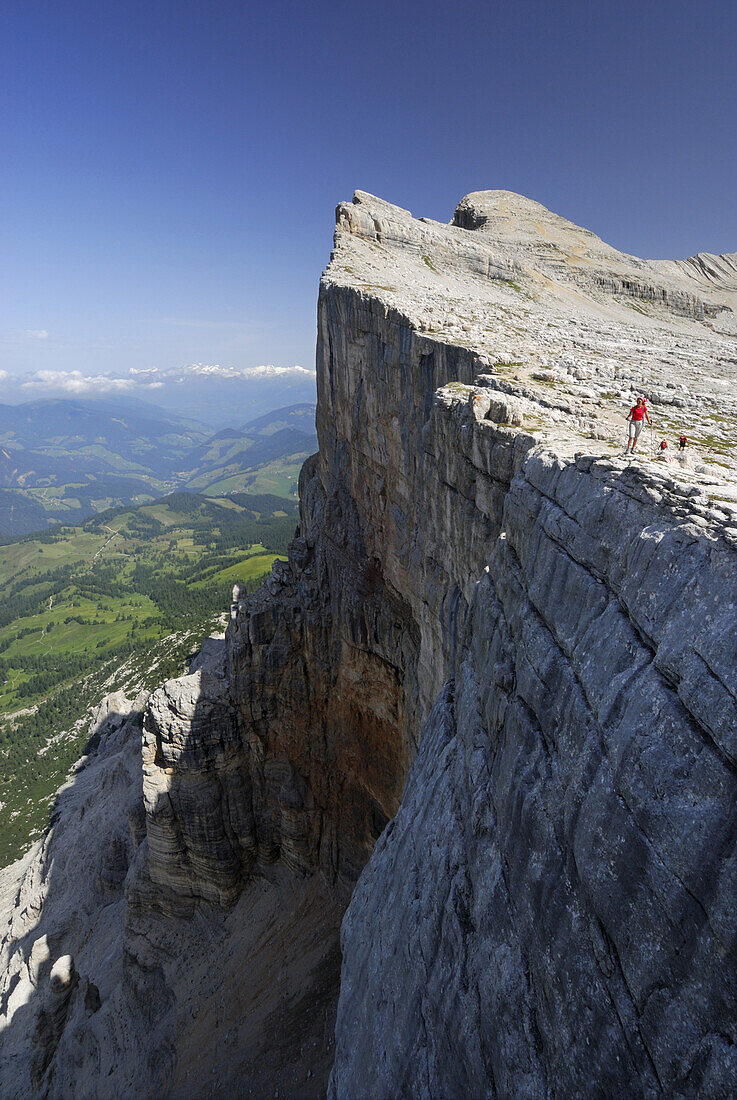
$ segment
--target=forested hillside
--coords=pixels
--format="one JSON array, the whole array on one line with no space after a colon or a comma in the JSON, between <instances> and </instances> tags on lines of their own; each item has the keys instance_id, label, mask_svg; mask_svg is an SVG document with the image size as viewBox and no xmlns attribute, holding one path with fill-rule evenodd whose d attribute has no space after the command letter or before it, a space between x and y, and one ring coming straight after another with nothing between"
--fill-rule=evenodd
<instances>
[{"instance_id":1,"label":"forested hillside","mask_svg":"<svg viewBox=\"0 0 737 1100\"><path fill-rule=\"evenodd\" d=\"M314 405L302 404L276 410L240 426L215 433L205 425L169 413L153 405L130 399L96 401L44 400L13 406L0 404L0 541L19 537L57 523L76 524L111 507L149 502L183 487L216 496L235 491L270 492L296 499L297 474L304 458L318 448L314 427Z\"/></svg>"}]
</instances>

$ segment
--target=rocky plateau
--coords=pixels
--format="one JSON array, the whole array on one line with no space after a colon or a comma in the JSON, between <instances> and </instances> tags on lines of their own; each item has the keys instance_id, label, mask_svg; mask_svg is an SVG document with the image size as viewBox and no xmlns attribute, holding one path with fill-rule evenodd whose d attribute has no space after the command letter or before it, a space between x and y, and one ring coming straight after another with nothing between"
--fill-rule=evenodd
<instances>
[{"instance_id":1,"label":"rocky plateau","mask_svg":"<svg viewBox=\"0 0 737 1100\"><path fill-rule=\"evenodd\" d=\"M737 253L666 262L637 260L521 195L492 190L465 196L448 225L421 218L361 191L337 208L334 248L318 294L318 451L301 470L299 531L261 591L245 598L236 585L225 637L208 639L187 675L136 701L108 696L92 721L93 744L58 797L46 838L0 876L0 1095L21 1097L215 1096L370 1098L727 1098L737 1088ZM625 416L638 393L647 396L654 426L633 458L624 457ZM684 455L673 454L681 433L690 439Z\"/></svg>"}]
</instances>

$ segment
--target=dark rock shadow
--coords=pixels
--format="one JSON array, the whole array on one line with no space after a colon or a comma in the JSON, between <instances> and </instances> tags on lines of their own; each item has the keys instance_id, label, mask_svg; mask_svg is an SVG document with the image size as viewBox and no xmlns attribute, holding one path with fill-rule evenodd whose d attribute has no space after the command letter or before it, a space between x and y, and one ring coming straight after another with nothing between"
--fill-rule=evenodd
<instances>
[{"instance_id":1,"label":"dark rock shadow","mask_svg":"<svg viewBox=\"0 0 737 1100\"><path fill-rule=\"evenodd\" d=\"M180 881L156 882L149 877L150 847L142 789L141 746L145 744L143 699L130 710L120 695L102 703L83 756L55 800L48 834L22 861L0 873L0 903L8 914L0 961L0 1096L24 1097L148 1095L198 1097L225 1090L233 1096L259 1096L279 1086L283 1096L324 1097L332 1061L334 1024L340 977L339 929L349 892L319 873L307 875L276 861L249 878L239 873L235 890L225 898L199 895L188 875L194 864L208 881L218 882L217 866L204 866L189 837L181 837L181 861L169 850L170 867L180 870ZM182 769L183 793L177 812L190 813L196 834L198 802L207 807L215 771L203 745L225 753L237 738L224 697L212 698L223 671L224 641L208 638L186 676L155 693L170 700L175 683L191 703L188 726L179 746L184 759L202 774L201 788L186 790L193 775ZM156 823L171 810L169 791L148 798L149 832L156 842ZM252 805L242 790L244 779L235 775L226 796L235 815ZM227 843L238 843L231 830Z\"/></svg>"}]
</instances>

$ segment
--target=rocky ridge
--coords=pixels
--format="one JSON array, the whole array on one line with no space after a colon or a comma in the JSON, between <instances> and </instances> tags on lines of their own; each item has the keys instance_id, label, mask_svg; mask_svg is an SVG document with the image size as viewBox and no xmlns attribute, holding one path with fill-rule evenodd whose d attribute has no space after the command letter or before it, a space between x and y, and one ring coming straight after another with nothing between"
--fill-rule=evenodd
<instances>
[{"instance_id":1,"label":"rocky ridge","mask_svg":"<svg viewBox=\"0 0 737 1100\"><path fill-rule=\"evenodd\" d=\"M55 831L21 867L4 872L12 923L5 939L5 1041L17 1083L62 1096L86 1015L98 1022L83 1065L87 1095L104 1079L111 1088L152 1087L177 1095L205 1095L211 1086L258 1089L265 1080L300 1096L323 1095L332 1061L331 1096L724 1096L736 1088L733 882L736 819L737 510L734 257L655 263L628 257L532 201L503 191L469 194L446 227L359 192L337 210L335 245L318 303L318 453L302 470L300 535L258 595L234 601L224 643L211 642L189 675L154 692L142 718L145 837L135 775L141 717L125 719L127 778L116 795L118 832L100 826L87 844L118 836L122 874L113 906L72 882L52 898L51 852L80 826L61 801ZM621 458L623 415L638 392L647 393L660 437L687 433L693 445L683 464ZM107 985L96 980L101 963L84 938L110 908L118 914L107 948L118 961ZM338 920L353 889L342 937L343 962L334 1049ZM78 781L64 798L90 815L100 796ZM108 775L118 742L107 737L94 766ZM114 1058L104 1026L116 1017ZM29 1055L29 1019L41 1039ZM92 899L73 921L80 894Z\"/></svg>"}]
</instances>

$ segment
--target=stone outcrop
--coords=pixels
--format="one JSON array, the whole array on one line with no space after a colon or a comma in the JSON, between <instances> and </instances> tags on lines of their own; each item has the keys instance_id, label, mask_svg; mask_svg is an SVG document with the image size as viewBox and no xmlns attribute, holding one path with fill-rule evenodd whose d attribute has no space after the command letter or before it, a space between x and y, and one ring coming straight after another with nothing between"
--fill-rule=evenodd
<instances>
[{"instance_id":1,"label":"stone outcrop","mask_svg":"<svg viewBox=\"0 0 737 1100\"><path fill-rule=\"evenodd\" d=\"M136 703L117 692L103 701L91 721L90 735L100 746L77 764L74 777L57 795L50 831L19 863L0 872L0 895L3 919L0 953L0 1093L12 1097L77 1095L90 1097L109 1073L111 1085L129 1093L163 1079L153 1071L157 1064L165 1071L165 1050L156 1058L147 1053L141 1006L124 992L125 959L122 947L125 879L135 855L145 837L145 819L140 796L140 742L142 698Z\"/></svg>"},{"instance_id":2,"label":"stone outcrop","mask_svg":"<svg viewBox=\"0 0 737 1100\"><path fill-rule=\"evenodd\" d=\"M737 562L733 480L670 477L653 463L634 470L615 457L571 453L572 437L551 427L546 382L556 382L521 359L512 379L479 373L472 387L448 387L436 394L424 426L422 472L406 498L421 501L427 518L410 523L415 547L441 528L450 562L460 529L464 542L483 529L480 557L462 546L469 573L457 617L434 636L432 665L448 677L426 727L399 813L387 828L354 894L343 929L343 969L331 1096L565 1096L610 1095L725 1096L737 1089L735 927L731 896L735 871ZM599 436L609 414L597 388L620 372L596 364L594 332L610 322L595 321L599 288L608 289L594 269L587 277L591 298L580 348L590 356L581 393L597 404L586 434ZM710 403L710 370L720 373L731 343L698 338L686 324L682 335L706 368L684 405ZM464 201L456 225L487 232L498 206L520 210L516 197L494 195ZM657 329L669 334L678 327L673 315L703 314L682 308L682 290L671 283L663 291ZM465 298L470 323L455 319L478 354L488 353L470 293ZM640 388L652 394L680 377L673 368L648 375L640 361ZM552 319L551 294L538 301L532 271L527 309ZM450 578L443 575L438 591L426 581L424 606L448 594ZM428 569L418 553L412 573L415 582ZM709 304L714 315L731 306L728 298ZM660 338L650 325L650 363ZM505 439L513 460L498 461ZM733 430L733 407L719 406ZM601 251L584 236L588 257ZM452 522L459 500L463 524Z\"/></svg>"},{"instance_id":3,"label":"stone outcrop","mask_svg":"<svg viewBox=\"0 0 737 1100\"><path fill-rule=\"evenodd\" d=\"M117 1020L111 1084L192 1096L216 1087L262 1096L267 1083L297 1097L325 1095L341 1100L369 1097L726 1096L737 1090L734 881L737 828L737 518L735 294L728 263L658 262L629 257L530 200L505 192L475 192L443 226L360 192L337 208L335 247L319 293L317 354L319 451L302 470L300 527L287 555L257 595L234 599L225 639L209 641L187 676L167 683L149 698L142 720L143 805L127 779L115 796L135 826L98 832L118 839L114 892L114 981L85 948L80 930L103 904L99 896L82 921L69 921L74 885L54 899L32 885L71 822L70 805L100 805L78 779L59 808L57 834L11 881L36 908L6 938L8 1017L35 1021L36 1054L10 1022L15 1078L61 1096L81 1019ZM621 457L623 417L638 392L646 392L659 437L690 436L684 463L656 461L649 438L633 463ZM111 1066L101 1028L85 1062L90 1095ZM64 956L72 957L56 995L37 995L38 979ZM93 765L108 775L115 743L104 738ZM351 892L343 928L341 982L336 931Z\"/></svg>"},{"instance_id":4,"label":"stone outcrop","mask_svg":"<svg viewBox=\"0 0 737 1100\"><path fill-rule=\"evenodd\" d=\"M96 746L79 764L75 777L58 795L50 833L22 861L0 872L0 911L3 917L0 957L0 1095L8 1097L206 1096L221 1091L244 1097L270 1095L280 1086L285 1096L323 1097L332 1061L334 1023L340 963L337 929L348 899L347 890L324 890L320 876L296 876L278 864L227 907L200 899L196 905L175 892L183 878L172 873L173 885L152 881L141 782L143 699L133 702L118 693L103 700L89 731ZM195 671L181 683L169 682L166 695L186 712L186 697L195 677L216 678L221 664L222 638L207 641Z\"/></svg>"},{"instance_id":5,"label":"stone outcrop","mask_svg":"<svg viewBox=\"0 0 737 1100\"><path fill-rule=\"evenodd\" d=\"M684 261L672 261L671 263L689 275L694 278L728 290L737 291L737 252L729 254L716 255L702 252Z\"/></svg>"},{"instance_id":6,"label":"stone outcrop","mask_svg":"<svg viewBox=\"0 0 737 1100\"><path fill-rule=\"evenodd\" d=\"M737 716L734 694L736 555L717 533L674 518L671 508L643 501L609 464L585 459L571 465L531 454L509 491L503 532L476 587L460 650L464 657L429 720L399 813L384 834L354 895L343 929L344 964L332 1096L566 1096L609 1095L724 1096L737 1088L733 889L737 830L735 752Z\"/></svg>"}]
</instances>

